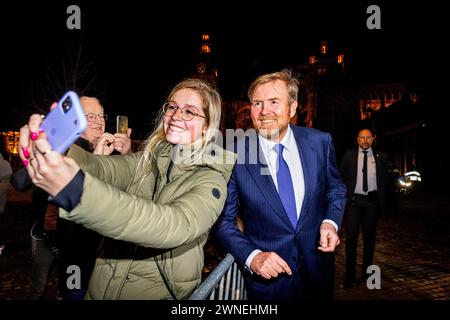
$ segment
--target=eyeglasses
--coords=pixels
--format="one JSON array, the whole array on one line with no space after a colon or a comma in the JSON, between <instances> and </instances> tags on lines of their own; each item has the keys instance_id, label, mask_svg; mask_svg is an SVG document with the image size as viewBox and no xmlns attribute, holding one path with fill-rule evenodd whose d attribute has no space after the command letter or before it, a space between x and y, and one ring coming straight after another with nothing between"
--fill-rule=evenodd
<instances>
[{"instance_id":1,"label":"eyeglasses","mask_svg":"<svg viewBox=\"0 0 450 320\"><path fill-rule=\"evenodd\" d=\"M176 104L171 102L168 102L163 105L163 111L166 116L173 116L176 112L177 109L179 109L183 120L187 121L191 121L195 116L205 118L207 117L198 113L196 108L192 106L186 106L182 108L177 105Z\"/></svg>"},{"instance_id":2,"label":"eyeglasses","mask_svg":"<svg viewBox=\"0 0 450 320\"><path fill-rule=\"evenodd\" d=\"M100 114L88 113L90 114L86 114L87 120L90 122L95 122L99 117L100 121L107 121L107 117L108 118L106 114Z\"/></svg>"}]
</instances>

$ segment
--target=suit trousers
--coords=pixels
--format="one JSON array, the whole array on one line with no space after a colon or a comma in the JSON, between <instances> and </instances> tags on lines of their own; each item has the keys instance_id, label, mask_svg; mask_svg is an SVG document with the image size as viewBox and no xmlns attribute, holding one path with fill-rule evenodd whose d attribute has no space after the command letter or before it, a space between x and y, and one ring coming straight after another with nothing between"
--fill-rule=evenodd
<instances>
[{"instance_id":1,"label":"suit trousers","mask_svg":"<svg viewBox=\"0 0 450 320\"><path fill-rule=\"evenodd\" d=\"M345 216L346 255L346 280L356 280L356 275L357 247L358 241L359 229L360 225L362 226L363 242L363 258L361 270L363 278L366 277L367 266L372 265L375 247L376 228L378 205L377 199L370 197L363 197L355 195L348 206Z\"/></svg>"}]
</instances>

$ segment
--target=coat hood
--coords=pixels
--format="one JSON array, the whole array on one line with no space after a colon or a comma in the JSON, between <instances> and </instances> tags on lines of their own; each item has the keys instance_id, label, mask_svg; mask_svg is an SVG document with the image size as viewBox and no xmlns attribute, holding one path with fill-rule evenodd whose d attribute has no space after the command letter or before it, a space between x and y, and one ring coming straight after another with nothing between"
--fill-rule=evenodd
<instances>
[{"instance_id":1,"label":"coat hood","mask_svg":"<svg viewBox=\"0 0 450 320\"><path fill-rule=\"evenodd\" d=\"M206 147L199 161L198 161L192 165L184 165L182 162L194 156L194 152L189 150L186 152L187 148L183 146L170 144L169 142L163 141L160 146L159 152L157 152L158 156L157 156L161 161L166 162L165 158L170 157L173 162L187 171L195 169L197 167L207 167L219 172L223 175L227 181L231 175L233 169L236 162L237 156L235 153L224 149L218 145L210 142Z\"/></svg>"}]
</instances>

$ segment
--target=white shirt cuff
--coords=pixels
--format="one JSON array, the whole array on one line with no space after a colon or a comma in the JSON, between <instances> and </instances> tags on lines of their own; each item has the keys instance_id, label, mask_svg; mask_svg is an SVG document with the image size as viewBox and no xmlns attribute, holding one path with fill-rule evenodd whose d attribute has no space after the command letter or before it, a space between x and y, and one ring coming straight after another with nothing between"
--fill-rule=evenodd
<instances>
[{"instance_id":1,"label":"white shirt cuff","mask_svg":"<svg viewBox=\"0 0 450 320\"><path fill-rule=\"evenodd\" d=\"M332 224L335 228L337 233L338 230L338 226L337 225L333 220L329 219L325 219L321 222L324 223L326 222Z\"/></svg>"},{"instance_id":2,"label":"white shirt cuff","mask_svg":"<svg viewBox=\"0 0 450 320\"><path fill-rule=\"evenodd\" d=\"M252 271L250 266L253 259L258 253L262 252L261 250L257 249L255 249L248 257L246 260L245 264L248 270L252 273L254 272Z\"/></svg>"}]
</instances>

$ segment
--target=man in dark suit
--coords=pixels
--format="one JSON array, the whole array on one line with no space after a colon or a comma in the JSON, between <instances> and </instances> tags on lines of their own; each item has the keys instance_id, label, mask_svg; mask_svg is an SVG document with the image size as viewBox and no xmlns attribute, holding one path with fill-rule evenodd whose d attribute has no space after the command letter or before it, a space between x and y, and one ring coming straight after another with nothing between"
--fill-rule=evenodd
<instances>
[{"instance_id":1,"label":"man in dark suit","mask_svg":"<svg viewBox=\"0 0 450 320\"><path fill-rule=\"evenodd\" d=\"M385 204L385 188L388 176L388 156L384 153L375 151L371 147L375 137L369 129L363 129L358 132L357 141L358 147L347 151L343 157L341 164L341 169L342 177L347 186L347 206L345 216L346 254L346 274L343 287L348 288L355 286L357 283L355 270L357 257L357 242L359 230L361 224L364 244L362 270L362 279L367 280L367 268L372 264L374 253L376 228L377 212L384 210Z\"/></svg>"},{"instance_id":2,"label":"man in dark suit","mask_svg":"<svg viewBox=\"0 0 450 320\"><path fill-rule=\"evenodd\" d=\"M298 82L289 71L283 71L261 76L251 84L248 94L252 104L251 115L253 125L258 134L245 141L245 147L238 151L238 160L228 186L227 202L217 224L218 239L244 269L245 280L249 298L261 300L270 299L294 299L301 298L332 299L334 271L334 257L332 253L340 242L337 232L344 213L346 189L336 165L335 154L331 136L317 130L289 125L290 119L295 115L297 106ZM238 203L245 227L242 232L237 228Z\"/></svg>"}]
</instances>

